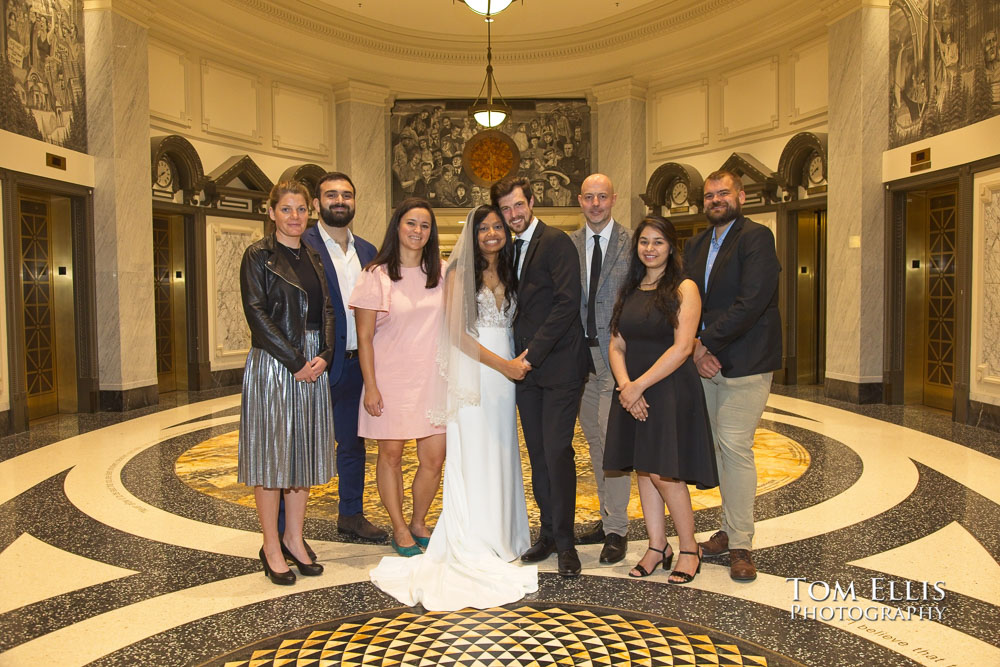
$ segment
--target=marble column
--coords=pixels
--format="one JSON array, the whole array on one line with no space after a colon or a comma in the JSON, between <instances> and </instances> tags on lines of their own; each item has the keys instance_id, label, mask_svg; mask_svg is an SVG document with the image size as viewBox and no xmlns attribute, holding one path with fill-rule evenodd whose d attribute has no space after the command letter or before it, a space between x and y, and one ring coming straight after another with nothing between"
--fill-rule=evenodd
<instances>
[{"instance_id":1,"label":"marble column","mask_svg":"<svg viewBox=\"0 0 1000 667\"><path fill-rule=\"evenodd\" d=\"M94 217L100 401L101 410L126 410L158 402L156 361L153 278L152 213L150 201L150 179L148 59L148 34L143 22L153 11L152 2L108 0L86 4L85 19L89 149L95 160Z\"/></svg>"},{"instance_id":2,"label":"marble column","mask_svg":"<svg viewBox=\"0 0 1000 667\"><path fill-rule=\"evenodd\" d=\"M388 169L389 161L389 116L391 101L388 88L355 81L349 81L334 88L336 107L336 169L349 175L357 188L357 212L351 229L379 247L389 218L390 181Z\"/></svg>"},{"instance_id":3,"label":"marble column","mask_svg":"<svg viewBox=\"0 0 1000 667\"><path fill-rule=\"evenodd\" d=\"M594 87L592 91L596 104L596 164L593 169L608 176L614 184L618 199L613 212L615 219L627 227L634 227L644 215L645 207L640 197L646 187L646 88L631 78L627 78Z\"/></svg>"},{"instance_id":4,"label":"marble column","mask_svg":"<svg viewBox=\"0 0 1000 667\"><path fill-rule=\"evenodd\" d=\"M879 7L867 2L829 25L829 155L826 386L827 396L861 403L882 401L884 320L884 190L882 182L882 153L888 148L888 132L885 116L888 100L888 3Z\"/></svg>"}]
</instances>

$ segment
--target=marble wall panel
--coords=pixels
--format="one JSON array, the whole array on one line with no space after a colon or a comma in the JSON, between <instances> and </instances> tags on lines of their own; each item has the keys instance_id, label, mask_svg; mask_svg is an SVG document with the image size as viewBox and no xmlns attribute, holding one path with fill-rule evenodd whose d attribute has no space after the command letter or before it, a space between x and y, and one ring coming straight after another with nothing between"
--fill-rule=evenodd
<instances>
[{"instance_id":1,"label":"marble wall panel","mask_svg":"<svg viewBox=\"0 0 1000 667\"><path fill-rule=\"evenodd\" d=\"M792 86L791 97L792 107L790 115L793 122L800 122L826 112L828 103L828 45L826 39L810 42L794 49L789 59L792 69L791 82Z\"/></svg>"},{"instance_id":2,"label":"marble wall panel","mask_svg":"<svg viewBox=\"0 0 1000 667\"><path fill-rule=\"evenodd\" d=\"M324 94L273 82L272 87L272 145L277 148L316 154L326 154L329 149L329 120L331 113L329 97Z\"/></svg>"},{"instance_id":3,"label":"marble wall panel","mask_svg":"<svg viewBox=\"0 0 1000 667\"><path fill-rule=\"evenodd\" d=\"M606 175L613 181L618 198L613 214L616 220L627 227L634 227L641 219L645 212L645 207L638 195L645 192L646 182L645 164L646 156L646 89L629 78L594 88L594 92L597 102L597 171Z\"/></svg>"},{"instance_id":4,"label":"marble wall panel","mask_svg":"<svg viewBox=\"0 0 1000 667\"><path fill-rule=\"evenodd\" d=\"M216 217L207 217L207 279L209 322L210 360L212 371L242 366L250 346L250 334L242 308L239 278L241 260L246 247L263 237L263 223L259 221Z\"/></svg>"},{"instance_id":5,"label":"marble wall panel","mask_svg":"<svg viewBox=\"0 0 1000 667\"><path fill-rule=\"evenodd\" d=\"M652 147L652 154L661 154L683 149L704 146L709 142L709 87L707 81L701 81L694 85L680 88L671 88L651 93L649 106Z\"/></svg>"},{"instance_id":6,"label":"marble wall panel","mask_svg":"<svg viewBox=\"0 0 1000 667\"><path fill-rule=\"evenodd\" d=\"M390 187L386 167L389 163L389 116L391 105L387 88L352 81L333 90L336 103L336 165L338 170L349 174L357 188L357 212L352 228L354 232L378 246L381 242L391 212L388 205Z\"/></svg>"},{"instance_id":7,"label":"marble wall panel","mask_svg":"<svg viewBox=\"0 0 1000 667\"><path fill-rule=\"evenodd\" d=\"M1000 347L997 343L1000 338L1000 170L977 175L974 185L976 196L973 213L973 255L971 376L970 399L1000 405Z\"/></svg>"},{"instance_id":8,"label":"marble wall panel","mask_svg":"<svg viewBox=\"0 0 1000 667\"><path fill-rule=\"evenodd\" d=\"M779 123L778 77L779 63L777 56L764 61L730 71L719 80L722 98L722 137L726 139L739 137L752 133L776 128Z\"/></svg>"},{"instance_id":9,"label":"marble wall panel","mask_svg":"<svg viewBox=\"0 0 1000 667\"><path fill-rule=\"evenodd\" d=\"M150 115L154 118L167 121L185 127L190 127L191 116L190 107L190 59L185 51L163 43L150 41L148 58L149 66Z\"/></svg>"},{"instance_id":10,"label":"marble wall panel","mask_svg":"<svg viewBox=\"0 0 1000 667\"><path fill-rule=\"evenodd\" d=\"M261 80L258 75L227 66L203 57L201 64L202 129L206 132L238 139L257 141L261 138L261 124L260 101Z\"/></svg>"},{"instance_id":11,"label":"marble wall panel","mask_svg":"<svg viewBox=\"0 0 1000 667\"><path fill-rule=\"evenodd\" d=\"M827 376L833 379L864 383L881 381L884 331L884 196L881 178L881 158L887 144L887 133L884 126L884 99L887 94L886 35L888 15L887 8L863 7L832 24L829 33L829 152L827 316Z\"/></svg>"},{"instance_id":12,"label":"marble wall panel","mask_svg":"<svg viewBox=\"0 0 1000 667\"><path fill-rule=\"evenodd\" d=\"M149 201L148 44L146 28L107 8L85 11L86 30L88 35L87 70L88 99L105 101L89 105L88 140L94 160L94 211L96 246L96 292L98 331L99 383L102 390L124 390L156 384L156 365L152 278L152 225Z\"/></svg>"}]
</instances>

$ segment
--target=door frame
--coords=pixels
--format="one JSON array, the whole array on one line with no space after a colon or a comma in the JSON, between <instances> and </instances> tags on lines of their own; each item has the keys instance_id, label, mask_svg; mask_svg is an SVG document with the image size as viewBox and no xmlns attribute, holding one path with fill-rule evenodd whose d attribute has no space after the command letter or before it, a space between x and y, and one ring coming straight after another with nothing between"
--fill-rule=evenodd
<instances>
[{"instance_id":1,"label":"door frame","mask_svg":"<svg viewBox=\"0 0 1000 667\"><path fill-rule=\"evenodd\" d=\"M927 190L953 183L957 185L956 252L956 281L955 374L953 386L952 420L967 423L970 408L972 288L974 173L1000 167L1000 155L982 160L885 183L885 217L884 282L885 294L883 358L883 390L885 403L901 405L904 400L903 370L905 361L904 337L905 321L905 237L908 193L917 190Z\"/></svg>"},{"instance_id":2,"label":"door frame","mask_svg":"<svg viewBox=\"0 0 1000 667\"><path fill-rule=\"evenodd\" d=\"M781 384L798 385L798 350L797 307L798 285L797 277L798 263L798 216L801 211L817 211L822 210L827 212L827 230L829 226L828 200L826 194L816 197L794 200L781 204L777 218L784 221L783 233L778 241L778 251L782 269L781 286L783 310L782 314L784 333L783 337L784 357L784 380ZM825 275L821 276L820 289L823 294L823 302L826 303L828 272L827 258L823 256L823 267ZM824 238L824 248L828 247ZM823 372L825 378L825 362Z\"/></svg>"},{"instance_id":3,"label":"door frame","mask_svg":"<svg viewBox=\"0 0 1000 667\"><path fill-rule=\"evenodd\" d=\"M8 372L10 403L10 433L28 430L28 407L26 381L24 322L21 300L23 287L20 266L21 240L19 214L19 202L23 189L66 198L71 201L71 219L73 254L74 313L76 325L76 376L79 414L99 410L99 361L97 343L96 279L93 192L92 188L0 168L0 180L3 186L4 269L6 282L5 305L7 321Z\"/></svg>"}]
</instances>

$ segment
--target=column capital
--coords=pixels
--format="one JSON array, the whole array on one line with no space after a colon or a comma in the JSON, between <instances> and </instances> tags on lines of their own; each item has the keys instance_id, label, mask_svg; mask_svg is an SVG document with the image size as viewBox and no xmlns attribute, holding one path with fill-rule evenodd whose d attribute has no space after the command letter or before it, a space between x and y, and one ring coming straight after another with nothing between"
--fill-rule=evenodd
<instances>
[{"instance_id":1,"label":"column capital","mask_svg":"<svg viewBox=\"0 0 1000 667\"><path fill-rule=\"evenodd\" d=\"M155 0L84 0L84 11L112 11L141 25L147 29L156 10Z\"/></svg>"},{"instance_id":2,"label":"column capital","mask_svg":"<svg viewBox=\"0 0 1000 667\"><path fill-rule=\"evenodd\" d=\"M633 99L645 102L646 98L647 84L638 82L635 78L628 77L619 80L597 85L592 88L593 95L599 104L626 99Z\"/></svg>"},{"instance_id":3,"label":"column capital","mask_svg":"<svg viewBox=\"0 0 1000 667\"><path fill-rule=\"evenodd\" d=\"M336 103L347 102L359 102L384 107L390 102L390 90L386 87L352 80L347 81L333 86L333 91Z\"/></svg>"}]
</instances>

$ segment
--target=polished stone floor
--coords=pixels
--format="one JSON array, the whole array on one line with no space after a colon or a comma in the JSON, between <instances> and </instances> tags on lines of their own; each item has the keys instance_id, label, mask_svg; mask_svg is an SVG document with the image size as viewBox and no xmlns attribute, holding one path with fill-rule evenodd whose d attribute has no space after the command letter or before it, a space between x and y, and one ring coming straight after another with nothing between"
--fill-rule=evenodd
<instances>
[{"instance_id":1,"label":"polished stone floor","mask_svg":"<svg viewBox=\"0 0 1000 667\"><path fill-rule=\"evenodd\" d=\"M335 530L336 484L315 489L307 517L307 536L327 568L324 576L300 580L291 588L273 586L263 577L256 556L260 541L249 491L235 483L235 437L239 397L225 392L166 395L158 407L132 413L66 416L33 423L30 433L0 439L0 665L814 665L1000 665L1000 435L952 423L948 416L917 408L849 405L825 399L818 388L775 388L755 441L759 474L755 555L761 575L749 585L731 581L725 557L708 561L690 586L669 586L663 573L635 581L625 575L646 545L637 503L633 501L628 558L614 567L598 565L599 546L580 547L584 576L566 581L555 575L555 558L542 564L538 592L503 608L442 613L401 606L369 584L367 573L390 548L346 540ZM584 443L578 436L579 529L596 517L596 501ZM718 493L701 491L694 496L697 529L702 539L718 528ZM365 510L376 522L387 523L373 492Z\"/></svg>"}]
</instances>

